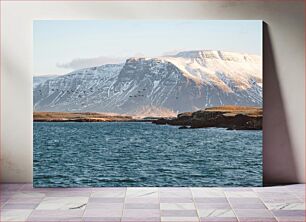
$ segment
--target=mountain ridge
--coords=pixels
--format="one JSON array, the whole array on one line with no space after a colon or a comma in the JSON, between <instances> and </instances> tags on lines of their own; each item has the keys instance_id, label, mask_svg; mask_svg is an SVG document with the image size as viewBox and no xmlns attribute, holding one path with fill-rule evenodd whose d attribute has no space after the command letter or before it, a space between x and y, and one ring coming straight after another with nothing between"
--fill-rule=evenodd
<instances>
[{"instance_id":1,"label":"mountain ridge","mask_svg":"<svg viewBox=\"0 0 306 222\"><path fill-rule=\"evenodd\" d=\"M191 111L211 106L228 105L262 106L262 82L261 57L242 53L225 52L213 50L195 50L180 52L173 56L147 57L129 57L124 64L110 64L73 71L65 75L56 77L39 84L34 89L34 111L89 112L114 112L124 114L133 114L145 107L158 107L154 110L167 110L173 113Z\"/></svg>"}]
</instances>

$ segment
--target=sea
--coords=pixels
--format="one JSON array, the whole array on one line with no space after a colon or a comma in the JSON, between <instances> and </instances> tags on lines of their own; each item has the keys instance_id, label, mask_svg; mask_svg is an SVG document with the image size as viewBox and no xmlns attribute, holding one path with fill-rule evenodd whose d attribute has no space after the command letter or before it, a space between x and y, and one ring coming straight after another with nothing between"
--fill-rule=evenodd
<instances>
[{"instance_id":1,"label":"sea","mask_svg":"<svg viewBox=\"0 0 306 222\"><path fill-rule=\"evenodd\" d=\"M33 181L34 187L163 187L211 187L262 186L262 130L229 130L218 128L180 129L176 126L162 125L156 125L149 122L33 122L33 129L34 134L33 143L34 147L33 164L34 177Z\"/></svg>"}]
</instances>

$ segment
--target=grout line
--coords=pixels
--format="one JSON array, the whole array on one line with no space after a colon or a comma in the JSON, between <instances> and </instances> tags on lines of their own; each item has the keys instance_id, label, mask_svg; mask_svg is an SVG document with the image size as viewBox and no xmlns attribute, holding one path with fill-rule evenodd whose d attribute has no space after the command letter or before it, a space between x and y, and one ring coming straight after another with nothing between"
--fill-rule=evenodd
<instances>
[{"instance_id":1,"label":"grout line","mask_svg":"<svg viewBox=\"0 0 306 222\"><path fill-rule=\"evenodd\" d=\"M81 217L81 220L84 221L84 215L86 210L88 206L89 201L92 196L93 192L93 189L92 188L88 188L90 189L90 195L89 196L86 204Z\"/></svg>"},{"instance_id":2,"label":"grout line","mask_svg":"<svg viewBox=\"0 0 306 222\"><path fill-rule=\"evenodd\" d=\"M35 209L32 209L31 213L26 217L26 221L28 221L28 220L33 213Z\"/></svg>"},{"instance_id":3,"label":"grout line","mask_svg":"<svg viewBox=\"0 0 306 222\"><path fill-rule=\"evenodd\" d=\"M240 222L240 218L239 220L238 216L235 211L233 207L228 198L226 191L225 192L222 188L222 190L224 193L225 197L229 204L230 208L234 214L238 222Z\"/></svg>"},{"instance_id":4,"label":"grout line","mask_svg":"<svg viewBox=\"0 0 306 222\"><path fill-rule=\"evenodd\" d=\"M293 196L297 197L297 199L301 200L304 204L305 202L305 200L306 199L302 198L293 191L291 191L291 190L287 188L288 189L290 194L295 195ZM304 191L304 196L305 194L305 189Z\"/></svg>"},{"instance_id":5,"label":"grout line","mask_svg":"<svg viewBox=\"0 0 306 222\"><path fill-rule=\"evenodd\" d=\"M20 189L21 190L28 184L23 184ZM32 186L33 186L33 185L32 184Z\"/></svg>"},{"instance_id":6,"label":"grout line","mask_svg":"<svg viewBox=\"0 0 306 222\"><path fill-rule=\"evenodd\" d=\"M157 187L158 198L159 210L159 215L160 221L162 221L162 217L161 212L162 211L161 208L160 194L160 189L161 188Z\"/></svg>"},{"instance_id":7,"label":"grout line","mask_svg":"<svg viewBox=\"0 0 306 222\"><path fill-rule=\"evenodd\" d=\"M3 204L1 207L1 209L6 205L11 198L10 196ZM1 201L1 197L0 199ZM0 195L1 195L1 194L0 193ZM0 215L1 215L1 214L0 213Z\"/></svg>"},{"instance_id":8,"label":"grout line","mask_svg":"<svg viewBox=\"0 0 306 222\"><path fill-rule=\"evenodd\" d=\"M123 216L123 215L125 208L126 198L128 186L127 188L126 186L125 191L123 203L121 215L120 220L120 222L122 222Z\"/></svg>"},{"instance_id":9,"label":"grout line","mask_svg":"<svg viewBox=\"0 0 306 222\"><path fill-rule=\"evenodd\" d=\"M47 196L45 195L47 194L43 193L44 195L39 202L35 208L29 210L31 210L31 213L26 217L26 221L28 220L35 210L45 198ZM22 191L22 188L28 184L23 184L18 190L14 191L13 190L13 195L11 196L14 196L17 192ZM39 193L41 192L30 191L30 192ZM6 202L5 204L7 204L7 202L12 198L9 198ZM24 191L21 193L26 193L29 191ZM33 189L35 188L33 187L32 187Z\"/></svg>"},{"instance_id":10,"label":"grout line","mask_svg":"<svg viewBox=\"0 0 306 222\"><path fill-rule=\"evenodd\" d=\"M198 207L197 207L194 195L192 191L192 189L190 186L189 189L191 193L192 198L194 206L195 207L198 219L199 222L201 221L200 218L201 218L200 215Z\"/></svg>"},{"instance_id":11,"label":"grout line","mask_svg":"<svg viewBox=\"0 0 306 222\"><path fill-rule=\"evenodd\" d=\"M274 219L275 217L275 220L279 222L278 218L276 217L268 207L261 197L260 198L260 194L259 196L257 192L256 192L255 191L253 187L252 189L254 193L255 192L256 193L256 194L258 197L258 198L264 205L271 214L273 217Z\"/></svg>"}]
</instances>

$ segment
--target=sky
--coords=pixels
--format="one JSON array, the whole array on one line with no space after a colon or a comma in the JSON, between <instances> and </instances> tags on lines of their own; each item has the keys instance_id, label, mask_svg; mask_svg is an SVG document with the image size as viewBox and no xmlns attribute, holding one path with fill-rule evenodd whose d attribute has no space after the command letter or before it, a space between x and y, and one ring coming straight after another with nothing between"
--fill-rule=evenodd
<instances>
[{"instance_id":1,"label":"sky","mask_svg":"<svg viewBox=\"0 0 306 222\"><path fill-rule=\"evenodd\" d=\"M184 21L172 20L156 21L134 20L35 20L33 23L33 40L34 76L49 75L60 75L65 74L77 69L105 64L124 62L128 57L139 56L155 57L157 56L174 54L180 51L199 50L218 50L247 53L262 55L262 21L256 20L188 20Z\"/></svg>"}]
</instances>

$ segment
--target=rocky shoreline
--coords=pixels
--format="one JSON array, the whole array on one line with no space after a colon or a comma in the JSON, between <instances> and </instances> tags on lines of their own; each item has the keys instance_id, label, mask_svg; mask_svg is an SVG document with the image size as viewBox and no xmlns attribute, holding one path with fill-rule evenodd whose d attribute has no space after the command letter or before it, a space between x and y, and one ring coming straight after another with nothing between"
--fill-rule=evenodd
<instances>
[{"instance_id":1,"label":"rocky shoreline","mask_svg":"<svg viewBox=\"0 0 306 222\"><path fill-rule=\"evenodd\" d=\"M210 127L225 128L229 130L262 130L262 119L263 113L262 108L257 107L235 106L222 106L218 107L214 107L208 108L194 112L189 112L178 114L177 118L162 118L152 121L152 123L164 125L165 124L177 126L180 126L181 129L192 128L206 128Z\"/></svg>"},{"instance_id":2,"label":"rocky shoreline","mask_svg":"<svg viewBox=\"0 0 306 222\"><path fill-rule=\"evenodd\" d=\"M229 130L262 130L262 121L263 113L262 108L257 107L237 106L221 106L217 107L212 107L193 112L187 112L178 114L177 117L162 118L154 117L146 117L142 118L129 115L125 115L105 113L93 113L89 112L79 113L55 112L33 112L33 122L151 122L160 125L166 125L180 126L179 129L198 128L208 128L210 127L225 128Z\"/></svg>"},{"instance_id":3,"label":"rocky shoreline","mask_svg":"<svg viewBox=\"0 0 306 222\"><path fill-rule=\"evenodd\" d=\"M154 120L152 119L146 118L140 119L136 119L132 116L126 115L113 114L101 113L93 113L89 112L79 113L55 112L34 112L33 115L33 121L36 122L151 122Z\"/></svg>"}]
</instances>

